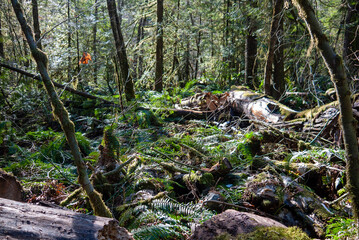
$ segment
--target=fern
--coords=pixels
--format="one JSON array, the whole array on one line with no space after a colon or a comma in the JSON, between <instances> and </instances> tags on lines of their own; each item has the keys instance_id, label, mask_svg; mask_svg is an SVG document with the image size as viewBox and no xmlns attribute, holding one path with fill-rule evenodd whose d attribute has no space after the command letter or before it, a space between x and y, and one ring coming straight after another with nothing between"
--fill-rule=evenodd
<instances>
[{"instance_id":1,"label":"fern","mask_svg":"<svg viewBox=\"0 0 359 240\"><path fill-rule=\"evenodd\" d=\"M200 223L214 216L215 213L204 208L203 208L201 204L185 203L187 204L175 202L172 199L168 198L166 199L156 199L148 205L142 205L138 206L132 210L128 209L121 217L120 222L124 222L131 218L132 222L127 227L133 234L135 239L185 239L185 235L190 233L190 227L189 223L192 222Z\"/></svg>"},{"instance_id":2,"label":"fern","mask_svg":"<svg viewBox=\"0 0 359 240\"><path fill-rule=\"evenodd\" d=\"M164 239L162 240L169 239L185 239L185 238L182 234L178 232L178 227L170 224L164 224L160 223L160 224L150 226L137 229L133 231L132 230L133 237L137 240L153 240Z\"/></svg>"}]
</instances>

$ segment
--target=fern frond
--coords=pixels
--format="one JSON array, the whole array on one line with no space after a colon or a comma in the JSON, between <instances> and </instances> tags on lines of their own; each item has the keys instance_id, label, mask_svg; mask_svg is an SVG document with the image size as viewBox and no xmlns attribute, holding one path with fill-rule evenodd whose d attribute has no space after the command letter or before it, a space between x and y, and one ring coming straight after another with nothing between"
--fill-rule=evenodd
<instances>
[{"instance_id":1,"label":"fern frond","mask_svg":"<svg viewBox=\"0 0 359 240\"><path fill-rule=\"evenodd\" d=\"M164 239L162 240L169 239L185 239L185 237L178 231L176 226L169 224L164 224L160 223L160 224L139 228L131 232L133 236L136 240L153 240Z\"/></svg>"}]
</instances>

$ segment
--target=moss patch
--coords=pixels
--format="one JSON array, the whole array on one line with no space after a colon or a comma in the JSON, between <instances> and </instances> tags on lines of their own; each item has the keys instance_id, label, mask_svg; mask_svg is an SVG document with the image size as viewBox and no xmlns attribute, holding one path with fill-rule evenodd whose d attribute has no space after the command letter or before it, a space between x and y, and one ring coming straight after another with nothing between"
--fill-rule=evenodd
<instances>
[{"instance_id":1,"label":"moss patch","mask_svg":"<svg viewBox=\"0 0 359 240\"><path fill-rule=\"evenodd\" d=\"M241 234L237 236L237 240L269 240L267 239L274 240L309 240L310 238L303 231L296 227L283 228L279 227L260 227L262 228L258 228L256 231L249 233L245 234Z\"/></svg>"}]
</instances>

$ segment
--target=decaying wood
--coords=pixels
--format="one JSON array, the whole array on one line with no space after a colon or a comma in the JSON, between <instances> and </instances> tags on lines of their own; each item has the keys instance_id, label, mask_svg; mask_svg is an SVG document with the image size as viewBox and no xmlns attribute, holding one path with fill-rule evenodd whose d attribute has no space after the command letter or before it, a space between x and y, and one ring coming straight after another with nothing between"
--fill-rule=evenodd
<instances>
[{"instance_id":1,"label":"decaying wood","mask_svg":"<svg viewBox=\"0 0 359 240\"><path fill-rule=\"evenodd\" d=\"M73 240L80 239L92 240L99 239L119 239L128 240L133 239L130 233L125 228L119 227L115 219L92 216L78 213L68 210L51 208L14 201L0 198L0 239L30 239L34 240L39 239L65 239L63 240L69 239Z\"/></svg>"},{"instance_id":2,"label":"decaying wood","mask_svg":"<svg viewBox=\"0 0 359 240\"><path fill-rule=\"evenodd\" d=\"M312 142L319 140L333 142L338 145L342 143L342 134L339 121L340 113L338 101L334 101L322 106L298 112L261 93L256 93L243 86L233 86L231 90L227 93L216 95L209 93L205 93L197 94L191 97L183 99L179 105L175 106L179 109L173 109L172 116L181 117L188 119L192 117L198 119L220 119L222 114L231 117L244 117L250 120L250 122L259 128L268 128L268 126L280 129L290 129L303 133L310 134L310 138ZM354 98L354 102L353 107L354 115L359 121L359 99Z\"/></svg>"},{"instance_id":3,"label":"decaying wood","mask_svg":"<svg viewBox=\"0 0 359 240\"><path fill-rule=\"evenodd\" d=\"M181 108L181 111L190 109L193 111L198 111L205 112L207 116L213 115L227 109L230 109L232 115L242 116L243 114L248 118L252 120L258 120L270 123L277 123L282 122L298 112L282 104L263 94L260 94L253 92L247 88L239 86L240 87L232 87L232 91L217 95L207 93L197 94L189 98L183 99L180 105L176 106ZM196 112L197 116L201 116L197 112Z\"/></svg>"},{"instance_id":4,"label":"decaying wood","mask_svg":"<svg viewBox=\"0 0 359 240\"><path fill-rule=\"evenodd\" d=\"M233 111L237 113L244 113L249 119L254 120L258 120L263 121L269 123L277 123L282 122L286 120L298 112L282 104L263 94L255 93L251 91L244 87L233 87L229 94L228 101Z\"/></svg>"},{"instance_id":5,"label":"decaying wood","mask_svg":"<svg viewBox=\"0 0 359 240\"><path fill-rule=\"evenodd\" d=\"M0 169L0 197L17 201L21 201L22 199L22 187L20 184L13 175L11 175Z\"/></svg>"}]
</instances>

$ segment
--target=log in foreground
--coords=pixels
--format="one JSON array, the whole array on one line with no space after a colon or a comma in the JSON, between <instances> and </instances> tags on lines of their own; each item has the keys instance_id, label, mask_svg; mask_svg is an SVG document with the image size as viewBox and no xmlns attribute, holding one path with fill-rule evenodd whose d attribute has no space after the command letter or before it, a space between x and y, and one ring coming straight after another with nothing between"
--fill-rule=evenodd
<instances>
[{"instance_id":1,"label":"log in foreground","mask_svg":"<svg viewBox=\"0 0 359 240\"><path fill-rule=\"evenodd\" d=\"M120 227L115 219L87 215L74 212L69 210L52 208L18 202L6 199L0 198L0 239L60 239L67 240L65 239L77 240L82 239L90 240L95 239L112 240L116 239L127 240L133 239L130 233L124 228Z\"/></svg>"}]
</instances>

